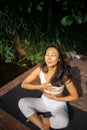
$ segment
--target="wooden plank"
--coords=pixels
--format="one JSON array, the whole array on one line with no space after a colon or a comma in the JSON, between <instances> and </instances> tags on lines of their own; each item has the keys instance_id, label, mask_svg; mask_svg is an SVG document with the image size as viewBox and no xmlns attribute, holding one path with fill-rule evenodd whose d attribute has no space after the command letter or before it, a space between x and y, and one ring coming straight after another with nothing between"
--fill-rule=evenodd
<instances>
[{"instance_id":1,"label":"wooden plank","mask_svg":"<svg viewBox=\"0 0 87 130\"><path fill-rule=\"evenodd\" d=\"M0 111L0 130L31 130L31 129L25 126L20 122L7 113L3 110L1 108Z\"/></svg>"}]
</instances>

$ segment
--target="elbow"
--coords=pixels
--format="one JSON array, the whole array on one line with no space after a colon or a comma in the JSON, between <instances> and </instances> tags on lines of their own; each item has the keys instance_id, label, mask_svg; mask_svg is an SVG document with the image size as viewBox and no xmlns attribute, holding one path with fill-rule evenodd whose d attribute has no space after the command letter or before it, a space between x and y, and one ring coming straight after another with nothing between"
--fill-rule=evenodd
<instances>
[{"instance_id":1,"label":"elbow","mask_svg":"<svg viewBox=\"0 0 87 130\"><path fill-rule=\"evenodd\" d=\"M74 98L74 100L78 100L79 96L77 94Z\"/></svg>"},{"instance_id":2,"label":"elbow","mask_svg":"<svg viewBox=\"0 0 87 130\"><path fill-rule=\"evenodd\" d=\"M22 82L21 87L24 88L25 88L25 84L26 83Z\"/></svg>"}]
</instances>

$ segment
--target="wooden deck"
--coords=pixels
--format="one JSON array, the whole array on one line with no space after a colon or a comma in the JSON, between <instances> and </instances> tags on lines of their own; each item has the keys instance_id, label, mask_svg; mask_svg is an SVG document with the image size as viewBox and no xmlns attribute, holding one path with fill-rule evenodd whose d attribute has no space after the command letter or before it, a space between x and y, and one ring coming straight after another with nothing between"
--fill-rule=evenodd
<instances>
[{"instance_id":1,"label":"wooden deck","mask_svg":"<svg viewBox=\"0 0 87 130\"><path fill-rule=\"evenodd\" d=\"M87 60L85 60L75 59L70 62L70 63L73 68L77 70L74 73L76 82L77 81L79 82L76 84L79 84L77 85L81 87L82 91L82 95L80 95L79 100L72 103L71 104L77 108L78 108L86 112L87 112ZM29 128L25 126L20 122L10 115L4 111L5 110L0 109L0 130L30 130ZM36 67L38 66L36 66L31 69L27 71L15 79L8 83L2 87L0 89L0 97L2 96L18 85L18 84L22 82L25 77ZM79 91L79 87L78 86L78 88Z\"/></svg>"}]
</instances>

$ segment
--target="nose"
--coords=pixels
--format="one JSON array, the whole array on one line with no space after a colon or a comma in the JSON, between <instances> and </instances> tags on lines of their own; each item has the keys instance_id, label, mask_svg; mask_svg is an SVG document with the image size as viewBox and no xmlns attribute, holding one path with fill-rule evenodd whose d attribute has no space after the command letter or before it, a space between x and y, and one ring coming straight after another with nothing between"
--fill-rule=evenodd
<instances>
[{"instance_id":1,"label":"nose","mask_svg":"<svg viewBox=\"0 0 87 130\"><path fill-rule=\"evenodd\" d=\"M51 56L48 56L48 60L52 59L51 58Z\"/></svg>"}]
</instances>

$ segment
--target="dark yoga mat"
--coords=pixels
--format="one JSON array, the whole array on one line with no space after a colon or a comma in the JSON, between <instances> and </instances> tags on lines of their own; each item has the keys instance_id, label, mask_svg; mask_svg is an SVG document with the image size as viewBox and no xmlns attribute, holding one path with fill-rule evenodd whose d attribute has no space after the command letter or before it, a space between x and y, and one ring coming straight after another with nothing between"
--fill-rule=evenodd
<instances>
[{"instance_id":1,"label":"dark yoga mat","mask_svg":"<svg viewBox=\"0 0 87 130\"><path fill-rule=\"evenodd\" d=\"M25 97L36 97L36 98L41 96L41 91L33 90L35 91L26 90L20 87L20 85L18 85L18 86L14 88L10 91L1 97L0 98L0 107L15 118L21 122L25 125L33 130L39 130L39 128L38 128L34 125L31 123L26 123L26 119L21 112L18 107L18 102L20 98ZM69 126L66 128L60 130L87 130L87 112L85 112L72 106L72 107L74 111L74 116L70 122ZM52 128L51 130L53 130Z\"/></svg>"}]
</instances>

